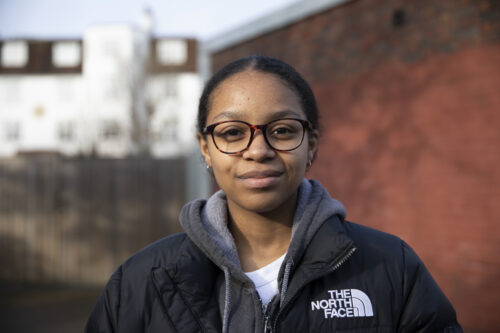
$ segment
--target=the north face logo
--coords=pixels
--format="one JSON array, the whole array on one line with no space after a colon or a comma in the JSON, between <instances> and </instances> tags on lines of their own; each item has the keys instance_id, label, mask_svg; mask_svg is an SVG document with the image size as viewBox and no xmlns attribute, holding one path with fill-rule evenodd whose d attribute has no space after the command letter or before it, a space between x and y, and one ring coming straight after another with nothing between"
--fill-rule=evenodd
<instances>
[{"instance_id":1,"label":"the north face logo","mask_svg":"<svg viewBox=\"0 0 500 333\"><path fill-rule=\"evenodd\" d=\"M312 311L324 311L324 318L365 317L369 317L373 316L373 310L371 302L368 296L363 292L357 289L343 289L339 290L329 290L328 293L330 298L326 299L318 300L311 302Z\"/></svg>"}]
</instances>

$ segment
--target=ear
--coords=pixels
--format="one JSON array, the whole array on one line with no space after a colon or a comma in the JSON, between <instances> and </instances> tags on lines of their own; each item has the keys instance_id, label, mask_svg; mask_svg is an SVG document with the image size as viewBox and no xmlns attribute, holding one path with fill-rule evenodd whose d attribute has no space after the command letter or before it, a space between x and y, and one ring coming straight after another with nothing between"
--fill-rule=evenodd
<instances>
[{"instance_id":1,"label":"ear","mask_svg":"<svg viewBox=\"0 0 500 333\"><path fill-rule=\"evenodd\" d=\"M212 167L212 165L208 147L208 144L205 136L198 132L197 135L197 139L200 146L200 150L203 157L207 166Z\"/></svg>"},{"instance_id":2,"label":"ear","mask_svg":"<svg viewBox=\"0 0 500 333\"><path fill-rule=\"evenodd\" d=\"M310 130L308 133L308 161L313 161L315 157L318 148L319 140L319 131L317 130Z\"/></svg>"}]
</instances>

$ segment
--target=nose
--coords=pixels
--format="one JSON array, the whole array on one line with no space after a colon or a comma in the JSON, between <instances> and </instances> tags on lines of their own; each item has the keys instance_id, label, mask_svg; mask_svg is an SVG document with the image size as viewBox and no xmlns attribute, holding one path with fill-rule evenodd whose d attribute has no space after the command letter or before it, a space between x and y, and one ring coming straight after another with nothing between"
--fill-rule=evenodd
<instances>
[{"instance_id":1,"label":"nose","mask_svg":"<svg viewBox=\"0 0 500 333\"><path fill-rule=\"evenodd\" d=\"M249 147L243 153L242 158L249 159L257 161L262 161L274 157L276 153L268 144L263 133L260 129L255 131L253 139Z\"/></svg>"}]
</instances>

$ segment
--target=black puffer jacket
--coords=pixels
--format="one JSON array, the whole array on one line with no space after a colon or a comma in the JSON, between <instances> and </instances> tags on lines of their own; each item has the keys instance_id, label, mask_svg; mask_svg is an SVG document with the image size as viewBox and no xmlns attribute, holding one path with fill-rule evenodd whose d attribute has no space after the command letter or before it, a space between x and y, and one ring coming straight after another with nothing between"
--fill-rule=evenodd
<instances>
[{"instance_id":1,"label":"black puffer jacket","mask_svg":"<svg viewBox=\"0 0 500 333\"><path fill-rule=\"evenodd\" d=\"M231 240L222 229L224 225L214 222L213 214L220 215L224 206L224 195L220 192L208 201L198 201L186 207L181 216L181 222L186 232L163 239L142 250L118 268L109 281L87 324L86 332L461 332L454 310L416 254L402 241L396 237L343 220L343 208L315 181L304 181L299 192L299 203L295 218L291 243L279 275L280 294L273 299L267 309L263 309L253 283L240 271Z\"/></svg>"}]
</instances>

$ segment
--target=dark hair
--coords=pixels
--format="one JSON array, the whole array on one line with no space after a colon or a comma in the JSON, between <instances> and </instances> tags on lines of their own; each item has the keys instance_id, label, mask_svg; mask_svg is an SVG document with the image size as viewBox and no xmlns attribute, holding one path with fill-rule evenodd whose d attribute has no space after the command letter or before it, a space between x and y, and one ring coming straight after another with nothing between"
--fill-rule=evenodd
<instances>
[{"instance_id":1,"label":"dark hair","mask_svg":"<svg viewBox=\"0 0 500 333\"><path fill-rule=\"evenodd\" d=\"M237 60L228 64L214 74L205 86L199 101L197 129L201 133L206 125L206 121L210 105L210 99L213 92L224 80L238 73L248 70L252 70L276 75L295 91L299 98L300 102L308 120L311 122L313 129L318 129L319 116L315 98L310 86L294 68L280 60L265 56L259 55L252 55Z\"/></svg>"}]
</instances>

